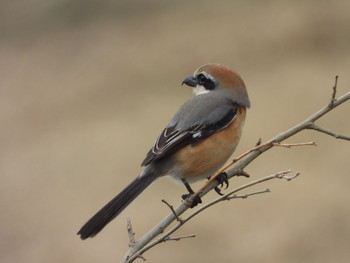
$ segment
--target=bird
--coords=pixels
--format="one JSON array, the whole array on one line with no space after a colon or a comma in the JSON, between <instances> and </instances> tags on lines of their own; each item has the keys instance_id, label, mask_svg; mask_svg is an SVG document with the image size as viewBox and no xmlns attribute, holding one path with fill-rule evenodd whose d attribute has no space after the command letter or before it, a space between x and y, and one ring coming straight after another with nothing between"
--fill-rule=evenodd
<instances>
[{"instance_id":1,"label":"bird","mask_svg":"<svg viewBox=\"0 0 350 263\"><path fill-rule=\"evenodd\" d=\"M209 63L200 67L191 75L183 80L182 85L186 85L192 88L194 96L182 105L156 140L153 147L149 151L141 165L145 167L142 173L137 177L123 190L101 209L89 220L83 225L77 234L83 240L96 235L110 222L115 218L137 197L152 183L158 178L167 175L183 183L189 193L181 196L184 200L194 193L189 184L198 180L209 178L214 175L217 170L225 164L236 148L240 139L248 108L250 108L250 102L245 83L238 73L226 66L214 63ZM202 202L199 197L191 207Z\"/></svg>"}]
</instances>

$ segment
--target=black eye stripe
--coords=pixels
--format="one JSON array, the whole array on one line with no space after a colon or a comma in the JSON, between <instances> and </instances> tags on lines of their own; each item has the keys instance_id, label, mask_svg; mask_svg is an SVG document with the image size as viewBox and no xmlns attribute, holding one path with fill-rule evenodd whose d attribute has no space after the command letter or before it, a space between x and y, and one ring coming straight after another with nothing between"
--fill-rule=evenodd
<instances>
[{"instance_id":1,"label":"black eye stripe","mask_svg":"<svg viewBox=\"0 0 350 263\"><path fill-rule=\"evenodd\" d=\"M203 73L202 75L201 73L197 75L197 79L198 83L204 87L205 89L209 90L213 90L215 88L215 84L213 80L209 78L207 78Z\"/></svg>"}]
</instances>

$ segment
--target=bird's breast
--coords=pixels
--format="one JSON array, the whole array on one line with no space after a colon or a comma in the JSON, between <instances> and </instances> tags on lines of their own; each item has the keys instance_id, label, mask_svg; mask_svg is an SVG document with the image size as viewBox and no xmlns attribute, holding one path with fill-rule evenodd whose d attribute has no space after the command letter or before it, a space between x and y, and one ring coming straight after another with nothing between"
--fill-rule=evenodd
<instances>
[{"instance_id":1,"label":"bird's breast","mask_svg":"<svg viewBox=\"0 0 350 263\"><path fill-rule=\"evenodd\" d=\"M245 120L246 112L246 107L239 107L237 114L233 121L225 128L209 136L199 143L192 145L188 145L179 150L174 154L176 170L170 171L170 175L177 179L185 178L189 182L204 178L207 178L213 175L228 159L232 154L236 148L240 139L243 125Z\"/></svg>"}]
</instances>

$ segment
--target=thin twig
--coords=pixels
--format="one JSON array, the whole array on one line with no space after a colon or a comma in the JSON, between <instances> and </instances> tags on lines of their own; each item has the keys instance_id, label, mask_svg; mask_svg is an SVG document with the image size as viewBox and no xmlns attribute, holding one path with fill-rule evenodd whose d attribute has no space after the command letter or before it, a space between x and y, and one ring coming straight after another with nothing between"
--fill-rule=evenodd
<instances>
[{"instance_id":1,"label":"thin twig","mask_svg":"<svg viewBox=\"0 0 350 263\"><path fill-rule=\"evenodd\" d=\"M262 139L260 137L255 145L255 147L259 146L262 142Z\"/></svg>"},{"instance_id":2,"label":"thin twig","mask_svg":"<svg viewBox=\"0 0 350 263\"><path fill-rule=\"evenodd\" d=\"M133 231L131 221L129 217L127 217L127 230L129 238L129 247L134 247L136 243L135 237L135 233Z\"/></svg>"},{"instance_id":3,"label":"thin twig","mask_svg":"<svg viewBox=\"0 0 350 263\"><path fill-rule=\"evenodd\" d=\"M163 242L170 241L179 241L183 239L191 238L195 238L196 236L193 234L189 235L187 235L175 237L170 237L170 236L165 238L163 241Z\"/></svg>"},{"instance_id":4,"label":"thin twig","mask_svg":"<svg viewBox=\"0 0 350 263\"><path fill-rule=\"evenodd\" d=\"M328 135L332 136L337 139L341 139L350 141L350 136L348 136L336 133L327 129L321 127L313 123L311 123L308 128L309 129L315 130Z\"/></svg>"},{"instance_id":5,"label":"thin twig","mask_svg":"<svg viewBox=\"0 0 350 263\"><path fill-rule=\"evenodd\" d=\"M333 106L333 104L336 100L337 86L338 79L338 75L336 75L335 78L335 82L333 87L333 91L329 105L329 106Z\"/></svg>"},{"instance_id":6,"label":"thin twig","mask_svg":"<svg viewBox=\"0 0 350 263\"><path fill-rule=\"evenodd\" d=\"M172 205L169 204L166 200L162 199L162 202L166 204L172 212L174 215L177 221L181 223L182 221L182 220L176 213Z\"/></svg>"},{"instance_id":7,"label":"thin twig","mask_svg":"<svg viewBox=\"0 0 350 263\"><path fill-rule=\"evenodd\" d=\"M286 175L282 175L284 176L278 178L282 179L287 179L285 180L290 181L294 179L300 175L300 174L298 171L296 174L291 176Z\"/></svg>"},{"instance_id":8,"label":"thin twig","mask_svg":"<svg viewBox=\"0 0 350 263\"><path fill-rule=\"evenodd\" d=\"M289 148L299 146L316 146L318 145L314 142L307 142L305 143L300 143L286 144L278 143L274 143L271 145L278 147L284 147Z\"/></svg>"},{"instance_id":9,"label":"thin twig","mask_svg":"<svg viewBox=\"0 0 350 263\"><path fill-rule=\"evenodd\" d=\"M254 195L266 193L270 193L271 192L270 189L264 189L266 190L262 190L246 194L238 195L234 194L230 196L230 195L225 198L225 200L238 199L245 199L249 197Z\"/></svg>"}]
</instances>

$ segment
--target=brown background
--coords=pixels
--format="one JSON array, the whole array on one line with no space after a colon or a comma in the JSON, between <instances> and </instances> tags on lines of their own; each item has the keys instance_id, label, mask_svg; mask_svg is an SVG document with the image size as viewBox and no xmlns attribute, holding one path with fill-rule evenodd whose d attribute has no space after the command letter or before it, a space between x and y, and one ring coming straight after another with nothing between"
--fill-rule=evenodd
<instances>
[{"instance_id":1,"label":"brown background","mask_svg":"<svg viewBox=\"0 0 350 263\"><path fill-rule=\"evenodd\" d=\"M191 89L180 86L182 80L205 62L217 62L228 65L241 73L247 85L252 104L237 153L247 150L261 137L265 140L294 125L325 105L329 100L335 74L339 74L339 96L350 89L350 1L170 1L55 1L29 0L24 2L0 1L0 144L0 250L2 262L118 262L128 248L126 217L131 217L137 236L141 235L170 211L159 201L164 198L174 205L179 205L183 187L163 178L154 184L96 238L83 242L75 235L81 225L141 171L139 165L159 133L176 110L191 94ZM273 149L247 168L253 179L290 168L303 174L291 183L276 181L255 188L270 188L273 193L220 204L202 214L179 231L178 235L197 234L196 238L159 245L145 255L150 262L348 262L350 255L350 193L349 142L339 140L307 130L287 142L316 141L319 146L288 149ZM350 103L337 109L319 122L322 126L350 135ZM230 181L232 187L248 181L241 178ZM204 202L216 197L211 193Z\"/></svg>"}]
</instances>

